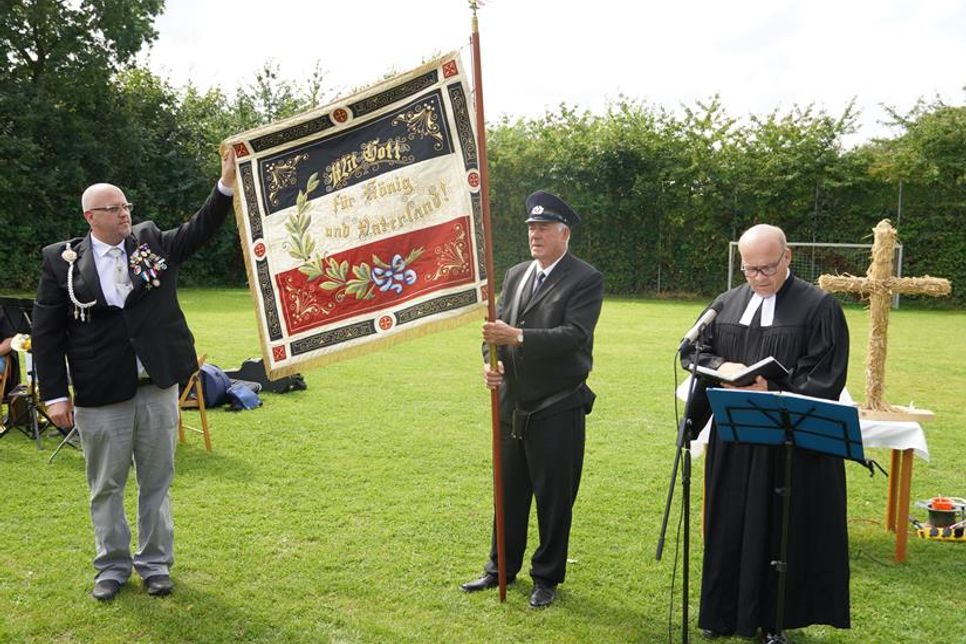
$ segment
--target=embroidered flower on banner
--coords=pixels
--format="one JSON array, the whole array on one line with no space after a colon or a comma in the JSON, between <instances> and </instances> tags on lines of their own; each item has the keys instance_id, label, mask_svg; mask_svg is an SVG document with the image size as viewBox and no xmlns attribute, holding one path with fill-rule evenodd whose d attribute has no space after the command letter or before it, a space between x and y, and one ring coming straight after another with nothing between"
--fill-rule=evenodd
<instances>
[{"instance_id":1,"label":"embroidered flower on banner","mask_svg":"<svg viewBox=\"0 0 966 644\"><path fill-rule=\"evenodd\" d=\"M166 260L162 257L152 251L146 243L142 243L130 256L129 262L130 267L134 274L142 280L146 289L150 289L160 286L160 276L163 271L167 269Z\"/></svg>"},{"instance_id":2,"label":"embroidered flower on banner","mask_svg":"<svg viewBox=\"0 0 966 644\"><path fill-rule=\"evenodd\" d=\"M391 290L397 294L402 293L403 285L413 284L417 279L415 271L409 268L424 252L423 248L419 247L411 250L405 258L398 254L387 264L376 255L372 256L373 266L364 261L351 266L348 260L339 261L332 257L319 257L302 265L299 269L310 281L321 280L318 288L331 293L336 300L341 302L345 296L352 296L359 300L369 300L374 299L376 286L381 294Z\"/></svg>"},{"instance_id":3,"label":"embroidered flower on banner","mask_svg":"<svg viewBox=\"0 0 966 644\"><path fill-rule=\"evenodd\" d=\"M396 254L393 258L389 266L382 268L377 266L372 269L372 279L374 283L380 287L379 290L385 292L392 289L396 294L401 294L403 290L403 284L410 285L414 283L417 279L415 271L411 269L407 269L407 263L400 254Z\"/></svg>"}]
</instances>

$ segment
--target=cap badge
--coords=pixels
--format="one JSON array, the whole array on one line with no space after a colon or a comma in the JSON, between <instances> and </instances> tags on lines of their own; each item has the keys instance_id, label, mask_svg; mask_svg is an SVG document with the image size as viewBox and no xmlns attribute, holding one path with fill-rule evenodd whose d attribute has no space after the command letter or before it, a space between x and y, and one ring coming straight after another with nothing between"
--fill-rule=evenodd
<instances>
[{"instance_id":1,"label":"cap badge","mask_svg":"<svg viewBox=\"0 0 966 644\"><path fill-rule=\"evenodd\" d=\"M544 211L544 207L540 205L535 205L531 210L530 214L535 215L539 215L543 213Z\"/></svg>"}]
</instances>

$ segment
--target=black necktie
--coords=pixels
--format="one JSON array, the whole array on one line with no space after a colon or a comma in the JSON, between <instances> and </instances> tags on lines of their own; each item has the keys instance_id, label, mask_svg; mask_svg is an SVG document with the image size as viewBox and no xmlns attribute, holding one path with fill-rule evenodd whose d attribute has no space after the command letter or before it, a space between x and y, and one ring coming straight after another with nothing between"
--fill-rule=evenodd
<instances>
[{"instance_id":1,"label":"black necktie","mask_svg":"<svg viewBox=\"0 0 966 644\"><path fill-rule=\"evenodd\" d=\"M534 298L539 291L546 277L545 273L538 270L534 277L532 289L531 289L524 305L527 306Z\"/></svg>"},{"instance_id":2,"label":"black necktie","mask_svg":"<svg viewBox=\"0 0 966 644\"><path fill-rule=\"evenodd\" d=\"M538 270L532 291L531 298L539 291L546 277L546 273Z\"/></svg>"}]
</instances>

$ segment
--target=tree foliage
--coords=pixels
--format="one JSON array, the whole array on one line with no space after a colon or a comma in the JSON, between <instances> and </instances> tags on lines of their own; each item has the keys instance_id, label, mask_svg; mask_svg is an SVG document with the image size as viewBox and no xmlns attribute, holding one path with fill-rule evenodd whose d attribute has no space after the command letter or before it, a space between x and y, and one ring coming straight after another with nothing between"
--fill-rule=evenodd
<instances>
[{"instance_id":1,"label":"tree foliage","mask_svg":"<svg viewBox=\"0 0 966 644\"><path fill-rule=\"evenodd\" d=\"M873 179L889 187L895 196L895 219L899 219L899 234L903 241L915 240L915 252L907 254L906 273L912 275L929 274L951 278L953 282L953 300L961 304L965 302L966 268L966 236L962 222L966 216L966 106L950 106L938 101L928 104L921 100L908 114L900 114L894 109L890 111L895 124L903 128L905 133L893 139L874 142L868 149L868 172Z\"/></svg>"},{"instance_id":2,"label":"tree foliage","mask_svg":"<svg viewBox=\"0 0 966 644\"><path fill-rule=\"evenodd\" d=\"M0 152L9 162L0 167L0 217L4 222L6 252L0 255L0 269L5 289L32 290L38 276L40 247L87 231L87 225L80 213L79 198L85 187L101 180L119 185L136 206L135 219L153 218L162 226L174 226L189 217L206 197L219 173L217 146L228 135L302 111L322 101L322 75L318 68L309 83L300 85L280 79L277 66L267 62L251 86L238 89L232 99L216 88L203 93L190 85L182 90L131 63L138 51L157 37L152 22L163 7L163 0L94 1L21 0L3 3L0 25ZM182 275L186 283L243 284L245 275L233 222L229 223Z\"/></svg>"},{"instance_id":3,"label":"tree foliage","mask_svg":"<svg viewBox=\"0 0 966 644\"><path fill-rule=\"evenodd\" d=\"M503 120L489 131L496 262L501 268L525 258L522 205L527 194L541 187L561 194L586 216L572 241L572 248L604 270L610 294L713 294L724 288L728 244L752 224L766 222L781 226L793 241L843 243L868 242L872 228L882 218L892 218L905 245L905 273L942 275L960 283L965 276L966 238L953 223L966 207L963 176L966 165L966 109L937 105L921 106L901 122L906 132L897 138L844 151L841 139L855 130L858 113L850 103L837 117L808 106L740 120L728 115L717 97L684 108L680 115L622 98L601 116L563 106L539 119ZM897 182L904 177L903 215L897 223ZM962 304L966 299L955 290L952 302Z\"/></svg>"},{"instance_id":4,"label":"tree foliage","mask_svg":"<svg viewBox=\"0 0 966 644\"><path fill-rule=\"evenodd\" d=\"M600 115L564 104L536 119L501 119L487 131L497 280L506 267L527 257L522 210L527 194L541 188L560 194L585 216L571 247L604 271L609 294L713 294L724 288L728 243L754 222L777 223L794 241L851 242L867 240L876 221L888 217L897 223L905 251L905 273L940 275L954 280L954 303L965 303L966 239L960 222L966 213L966 107L921 102L906 114L890 111L902 134L845 151L842 138L855 130L858 113L852 104L836 116L809 106L736 119L715 96L675 112L622 96ZM217 145L230 135L288 117L321 104L328 93L318 63L310 79L299 84L282 78L278 64L268 60L250 82L228 94L221 89L179 88L132 64L135 54L156 37L152 22L163 6L163 0L94 1L4 0L0 21L0 154L9 161L0 167L0 215L10 251L0 254L0 271L7 289L31 289L36 281L40 246L87 231L77 201L84 187L98 180L118 184L138 207L135 215L172 227L190 216L210 191L218 172ZM242 285L246 276L232 220L181 274L188 284Z\"/></svg>"},{"instance_id":5,"label":"tree foliage","mask_svg":"<svg viewBox=\"0 0 966 644\"><path fill-rule=\"evenodd\" d=\"M163 6L162 0L97 1L17 0L5 2L0 18L0 155L12 161L3 168L0 183L0 214L11 224L4 229L13 252L0 256L0 270L7 288L27 288L33 286L38 268L39 249L45 244L87 228L79 212L79 194L96 179L109 181L123 175L130 160L124 148L135 124L125 113L118 94L115 73L126 65L143 45L156 37L152 22Z\"/></svg>"}]
</instances>

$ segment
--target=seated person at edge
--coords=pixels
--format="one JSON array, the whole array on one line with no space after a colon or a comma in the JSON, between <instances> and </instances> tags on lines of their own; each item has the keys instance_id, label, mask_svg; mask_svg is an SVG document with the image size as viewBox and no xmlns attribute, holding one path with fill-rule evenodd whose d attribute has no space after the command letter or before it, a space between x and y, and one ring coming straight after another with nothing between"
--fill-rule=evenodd
<instances>
[{"instance_id":1,"label":"seated person at edge","mask_svg":"<svg viewBox=\"0 0 966 644\"><path fill-rule=\"evenodd\" d=\"M557 585L564 581L573 508L581 477L584 451L586 415L591 412L595 395L585 383L592 366L593 337L603 301L603 276L597 269L568 252L569 239L580 218L562 199L541 190L530 195L526 202L529 246L533 259L510 268L504 278L496 321L483 324L484 382L491 389L499 389L506 576L509 584L522 568L532 499L536 499L539 542L532 555L530 573L534 583L529 602L530 608L541 609L555 601ZM498 557L494 534L482 577L460 585L463 591L474 592L498 586ZM490 370L488 350L490 343L499 349L498 370Z\"/></svg>"},{"instance_id":2,"label":"seated person at edge","mask_svg":"<svg viewBox=\"0 0 966 644\"><path fill-rule=\"evenodd\" d=\"M84 454L96 553L93 563L96 573L92 596L99 601L111 601L136 570L150 596L163 596L172 593L173 523L169 491L173 478L179 412L177 383L186 381L197 368L194 340L177 299L178 272L183 262L214 237L230 211L235 180L234 153L229 146L222 153L220 179L198 212L177 228L161 231L152 220L132 224L132 207L119 187L102 182L86 188L81 199L82 212L91 229L85 236L49 245L43 249L43 265L34 308L32 345L42 396L53 423L65 429L76 425ZM124 491L133 459L138 489L138 548L131 556L131 534L124 508ZM73 388L73 401L68 396L68 379Z\"/></svg>"},{"instance_id":3,"label":"seated person at edge","mask_svg":"<svg viewBox=\"0 0 966 644\"><path fill-rule=\"evenodd\" d=\"M0 310L0 375L1 377L9 361L11 370L3 391L0 391L0 399L8 393L19 381L19 361L17 356L12 350L12 342L13 338L17 333L2 310Z\"/></svg>"},{"instance_id":4,"label":"seated person at edge","mask_svg":"<svg viewBox=\"0 0 966 644\"><path fill-rule=\"evenodd\" d=\"M723 307L699 339L708 350L700 354L699 364L725 371L772 356L792 371L779 381L767 381L761 377L743 389L760 391L780 390L837 401L846 381L850 337L842 309L835 297L795 276L790 270L791 252L782 229L761 223L744 232L738 243L746 283L718 296ZM773 491L783 485L784 451L780 447L722 442L713 424L705 464L705 535L699 623L704 638L736 635L753 638L760 629L766 639L776 634L777 574L771 562L779 558L782 521L782 498ZM846 478L842 459L802 449L793 450L789 534L783 627L798 628L813 624L850 628L848 539L846 520ZM703 427L711 414L702 380L692 403L694 427ZM685 351L681 363L687 367L694 352Z\"/></svg>"}]
</instances>

